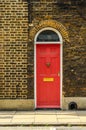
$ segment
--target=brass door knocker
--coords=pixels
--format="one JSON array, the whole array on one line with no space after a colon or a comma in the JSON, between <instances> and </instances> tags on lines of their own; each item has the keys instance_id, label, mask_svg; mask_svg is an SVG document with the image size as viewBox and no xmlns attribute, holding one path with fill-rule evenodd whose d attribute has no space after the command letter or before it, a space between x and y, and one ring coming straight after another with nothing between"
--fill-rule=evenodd
<instances>
[{"instance_id":1,"label":"brass door knocker","mask_svg":"<svg viewBox=\"0 0 86 130\"><path fill-rule=\"evenodd\" d=\"M47 62L46 65L48 67L50 67L50 62Z\"/></svg>"}]
</instances>

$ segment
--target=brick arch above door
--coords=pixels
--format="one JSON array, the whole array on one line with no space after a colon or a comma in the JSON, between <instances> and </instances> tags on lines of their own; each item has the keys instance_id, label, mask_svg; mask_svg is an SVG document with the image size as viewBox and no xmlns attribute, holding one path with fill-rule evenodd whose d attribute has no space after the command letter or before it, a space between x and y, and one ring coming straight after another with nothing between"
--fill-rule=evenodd
<instances>
[{"instance_id":1,"label":"brick arch above door","mask_svg":"<svg viewBox=\"0 0 86 130\"><path fill-rule=\"evenodd\" d=\"M44 28L50 27L55 29L59 31L62 36L63 40L67 42L70 42L68 32L67 30L61 23L54 20L45 20L43 21L42 21L37 25L31 28L30 32L29 33L29 38L32 42L34 40L36 33L40 30Z\"/></svg>"}]
</instances>

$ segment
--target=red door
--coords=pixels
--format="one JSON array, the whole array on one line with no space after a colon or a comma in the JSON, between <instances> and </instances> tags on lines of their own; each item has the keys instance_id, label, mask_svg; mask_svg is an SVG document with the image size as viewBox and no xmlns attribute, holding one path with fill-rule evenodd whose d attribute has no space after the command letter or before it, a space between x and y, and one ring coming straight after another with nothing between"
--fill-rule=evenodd
<instances>
[{"instance_id":1,"label":"red door","mask_svg":"<svg viewBox=\"0 0 86 130\"><path fill-rule=\"evenodd\" d=\"M37 108L60 108L60 44L37 44L36 47L36 88Z\"/></svg>"}]
</instances>

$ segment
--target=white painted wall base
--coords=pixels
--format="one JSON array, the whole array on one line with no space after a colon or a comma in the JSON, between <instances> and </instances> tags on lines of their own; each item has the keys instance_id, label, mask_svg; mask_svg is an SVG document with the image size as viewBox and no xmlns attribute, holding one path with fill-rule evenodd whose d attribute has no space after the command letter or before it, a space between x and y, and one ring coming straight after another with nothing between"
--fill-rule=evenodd
<instances>
[{"instance_id":1,"label":"white painted wall base","mask_svg":"<svg viewBox=\"0 0 86 130\"><path fill-rule=\"evenodd\" d=\"M62 109L67 110L68 110L69 107L68 106L70 102L76 102L78 107L78 109L82 109L86 110L86 97L63 97L62 108Z\"/></svg>"}]
</instances>

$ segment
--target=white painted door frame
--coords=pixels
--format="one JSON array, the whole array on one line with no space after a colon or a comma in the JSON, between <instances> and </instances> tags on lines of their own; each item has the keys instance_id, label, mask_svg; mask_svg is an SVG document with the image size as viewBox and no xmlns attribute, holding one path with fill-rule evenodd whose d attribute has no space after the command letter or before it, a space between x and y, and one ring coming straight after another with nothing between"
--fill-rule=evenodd
<instances>
[{"instance_id":1,"label":"white painted door frame","mask_svg":"<svg viewBox=\"0 0 86 130\"><path fill-rule=\"evenodd\" d=\"M38 32L35 36L34 41L34 95L35 107L36 110L37 106L37 97L36 84L36 45L39 44L60 44L60 108L62 108L62 89L63 75L63 43L62 45L63 42L61 34L55 29L50 27L46 27L48 28L44 28L39 31ZM58 42L37 42L37 38L39 34L43 31L45 30L51 30L55 32L56 32L59 37L60 41Z\"/></svg>"}]
</instances>

